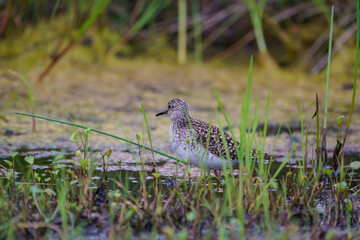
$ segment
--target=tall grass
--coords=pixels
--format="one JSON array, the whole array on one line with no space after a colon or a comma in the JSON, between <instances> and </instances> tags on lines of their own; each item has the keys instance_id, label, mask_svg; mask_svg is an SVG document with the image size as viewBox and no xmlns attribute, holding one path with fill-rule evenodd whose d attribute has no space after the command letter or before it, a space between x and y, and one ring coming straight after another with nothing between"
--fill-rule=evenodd
<instances>
[{"instance_id":1,"label":"tall grass","mask_svg":"<svg viewBox=\"0 0 360 240\"><path fill-rule=\"evenodd\" d=\"M187 60L187 5L186 0L178 0L178 39L177 60L179 64L185 64Z\"/></svg>"},{"instance_id":2,"label":"tall grass","mask_svg":"<svg viewBox=\"0 0 360 240\"><path fill-rule=\"evenodd\" d=\"M350 124L352 117L353 112L354 110L356 93L357 85L358 72L359 64L359 55L360 35L360 6L359 0L354 0L356 7L356 24L357 28L356 35L356 47L355 56L354 75L353 88L352 99L350 108L349 115L346 127L345 136L344 136L342 148L344 147L348 133L349 133ZM341 149L340 154L342 150L343 149Z\"/></svg>"},{"instance_id":3,"label":"tall grass","mask_svg":"<svg viewBox=\"0 0 360 240\"><path fill-rule=\"evenodd\" d=\"M153 149L152 141L149 127L146 115L145 110L142 104L141 106L142 110L144 118L144 119L146 126L148 137L150 145L150 148ZM154 152L155 151L151 150L154 166L154 167L158 168L156 166ZM158 173L158 170L157 171Z\"/></svg>"},{"instance_id":4,"label":"tall grass","mask_svg":"<svg viewBox=\"0 0 360 240\"><path fill-rule=\"evenodd\" d=\"M262 25L262 20L264 8L266 4L267 0L262 0L257 3L255 0L246 0L245 3L247 4L249 11L251 19L251 20L255 34L258 48L261 53L265 53L267 52L267 48L263 32Z\"/></svg>"},{"instance_id":5,"label":"tall grass","mask_svg":"<svg viewBox=\"0 0 360 240\"><path fill-rule=\"evenodd\" d=\"M223 208L224 214L229 209L236 209L236 213L238 221L239 236L245 239L245 215L249 212L256 212L261 205L262 211L265 217L265 228L270 235L272 229L272 225L270 219L270 212L268 211L270 204L270 200L267 193L269 188L273 183L276 178L287 162L286 160L281 164L273 176L269 180L266 173L270 170L264 168L264 156L266 129L270 103L270 86L268 93L266 115L264 122L264 138L259 145L254 145L258 119L257 108L255 105L255 112L253 118L251 118L250 107L250 102L252 79L252 74L253 60L252 57L250 61L249 74L246 93L241 105L242 109L242 116L240 126L240 146L238 146L231 124L222 104L215 91L215 96L218 102L221 111L225 119L235 143L237 155L239 156L239 178L235 179L232 174L227 174L227 170L231 173L233 170L229 163L229 169L224 171L225 183L225 195L229 205ZM245 205L255 198L258 199L257 204L248 206ZM220 130L224 139L221 123L217 115ZM258 169L255 170L255 158L258 162ZM261 149L259 154L253 151L253 149ZM293 148L286 158L289 158L294 150ZM230 160L227 150L227 159ZM234 196L238 196L238 198L234 200ZM256 186L254 190L254 185Z\"/></svg>"},{"instance_id":6,"label":"tall grass","mask_svg":"<svg viewBox=\"0 0 360 240\"><path fill-rule=\"evenodd\" d=\"M333 25L334 7L332 7L331 12L331 16L330 29L329 36L328 55L328 61L326 79L325 100L324 115L324 119L322 131L322 135L321 154L321 159L319 159L322 163L323 164L327 162L326 140L327 119L328 105L328 96L330 77L331 55L332 45L332 37Z\"/></svg>"},{"instance_id":7,"label":"tall grass","mask_svg":"<svg viewBox=\"0 0 360 240\"><path fill-rule=\"evenodd\" d=\"M333 26L334 8L333 6L331 9L331 18L329 34L328 53L328 60L326 76L326 85L325 94L326 92L325 98L324 117L323 129L324 131L327 127L327 121L328 103L328 94L329 90L330 74L331 63L331 59L332 53L331 55L332 47L332 40Z\"/></svg>"}]
</instances>

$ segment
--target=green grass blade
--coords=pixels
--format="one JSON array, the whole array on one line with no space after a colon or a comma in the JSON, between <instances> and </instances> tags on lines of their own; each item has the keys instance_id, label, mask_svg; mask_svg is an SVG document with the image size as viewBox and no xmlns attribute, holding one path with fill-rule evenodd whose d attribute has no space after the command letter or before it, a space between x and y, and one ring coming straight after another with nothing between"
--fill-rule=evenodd
<instances>
[{"instance_id":1,"label":"green grass blade","mask_svg":"<svg viewBox=\"0 0 360 240\"><path fill-rule=\"evenodd\" d=\"M249 111L251 92L252 78L253 60L253 56L251 56L250 61L249 72L247 86L246 95L244 104L242 108L242 119L240 129L240 151L241 155L239 156L246 156L245 159L245 164L247 173L249 174L250 172L251 163L247 153L246 155L246 145L250 143L248 142L247 144L246 135L246 129L249 124ZM240 166L244 166L241 160L240 162Z\"/></svg>"},{"instance_id":2,"label":"green grass blade","mask_svg":"<svg viewBox=\"0 0 360 240\"><path fill-rule=\"evenodd\" d=\"M110 0L99 0L95 1L90 15L89 17L84 23L81 27L76 33L73 40L75 41L79 39L92 24L100 14L104 11L108 4L109 4Z\"/></svg>"},{"instance_id":3,"label":"green grass blade","mask_svg":"<svg viewBox=\"0 0 360 240\"><path fill-rule=\"evenodd\" d=\"M178 46L177 59L179 64L184 64L186 63L187 53L187 25L186 20L187 22L186 15L187 15L186 10L186 0L178 0Z\"/></svg>"},{"instance_id":4,"label":"green grass blade","mask_svg":"<svg viewBox=\"0 0 360 240\"><path fill-rule=\"evenodd\" d=\"M116 139L121 140L130 144L143 148L147 150L152 151L160 155L167 157L176 161L180 163L186 164L186 161L171 156L154 149L151 148L137 143L130 140L113 135L96 129L91 128L92 130L92 132L94 132L111 137ZM83 126L69 122L53 119L35 115L24 113L16 112L15 114L21 115L24 116L32 117L49 121L56 122L62 124L73 126L75 126L79 128L86 129L90 127Z\"/></svg>"},{"instance_id":5,"label":"green grass blade","mask_svg":"<svg viewBox=\"0 0 360 240\"><path fill-rule=\"evenodd\" d=\"M265 116L263 130L263 136L262 142L260 145L260 151L259 168L261 172L261 173L265 178L267 170L268 169L264 169L264 165L265 147L265 143L267 132L268 119L269 115L270 102L271 88L271 84L269 84L267 102L266 107L266 111Z\"/></svg>"},{"instance_id":6,"label":"green grass blade","mask_svg":"<svg viewBox=\"0 0 360 240\"><path fill-rule=\"evenodd\" d=\"M255 2L255 0L246 0L245 3L246 3L248 7L251 20L256 38L257 45L259 49L259 51L263 53L267 52L267 48L264 35L263 33L262 24L262 20L263 10L266 3L266 0L262 0L258 3Z\"/></svg>"},{"instance_id":7,"label":"green grass blade","mask_svg":"<svg viewBox=\"0 0 360 240\"><path fill-rule=\"evenodd\" d=\"M149 141L151 149L153 160L154 166L156 166L154 153L153 148L151 136L149 128L147 119L145 111L143 106L141 103L141 106L145 122L148 136Z\"/></svg>"},{"instance_id":8,"label":"green grass blade","mask_svg":"<svg viewBox=\"0 0 360 240\"><path fill-rule=\"evenodd\" d=\"M147 24L152 20L166 7L172 2L168 0L165 1L161 0L154 0L150 2L150 3L143 11L140 17L136 22L131 28L129 31L129 38L133 37L136 34Z\"/></svg>"},{"instance_id":9,"label":"green grass blade","mask_svg":"<svg viewBox=\"0 0 360 240\"><path fill-rule=\"evenodd\" d=\"M323 129L326 129L327 127L327 121L328 103L328 93L330 77L330 70L332 51L332 41L333 23L334 11L334 7L332 7L331 12L331 18L329 35L329 39L328 54L327 75L326 73L326 90L325 103L324 120Z\"/></svg>"},{"instance_id":10,"label":"green grass blade","mask_svg":"<svg viewBox=\"0 0 360 240\"><path fill-rule=\"evenodd\" d=\"M348 135L350 124L352 118L352 114L354 109L355 99L357 86L357 82L359 63L359 59L360 31L360 5L359 0L355 0L356 9L357 15L357 21L356 19L357 24L356 39L356 44L355 63L354 76L353 91L352 100L350 109L349 116L346 128L346 131L343 143L343 147L345 144L347 134Z\"/></svg>"}]
</instances>

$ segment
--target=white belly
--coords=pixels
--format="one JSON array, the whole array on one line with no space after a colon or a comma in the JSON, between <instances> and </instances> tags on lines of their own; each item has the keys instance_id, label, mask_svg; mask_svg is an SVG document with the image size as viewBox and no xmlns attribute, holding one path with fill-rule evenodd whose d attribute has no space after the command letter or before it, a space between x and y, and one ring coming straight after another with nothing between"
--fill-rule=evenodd
<instances>
[{"instance_id":1,"label":"white belly","mask_svg":"<svg viewBox=\"0 0 360 240\"><path fill-rule=\"evenodd\" d=\"M179 138L171 138L172 147L176 152L180 158L187 159L190 164L201 168L205 168L213 170L219 170L223 169L223 164L228 165L228 160L217 156L209 152L198 143L196 145L192 143L192 140L189 141L189 144ZM231 164L234 165L238 160L231 160Z\"/></svg>"}]
</instances>

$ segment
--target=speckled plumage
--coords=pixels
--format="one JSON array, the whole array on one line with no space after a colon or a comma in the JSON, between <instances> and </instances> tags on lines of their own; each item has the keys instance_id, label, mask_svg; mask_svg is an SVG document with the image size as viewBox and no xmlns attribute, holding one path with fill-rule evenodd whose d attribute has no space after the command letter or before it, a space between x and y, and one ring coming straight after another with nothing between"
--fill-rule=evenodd
<instances>
[{"instance_id":1,"label":"speckled plumage","mask_svg":"<svg viewBox=\"0 0 360 240\"><path fill-rule=\"evenodd\" d=\"M167 114L171 117L171 122L169 132L170 141L173 148L181 158L185 158L189 160L191 164L200 167L204 167L213 170L218 170L223 168L223 164L229 165L226 155L226 149L219 128L211 124L210 128L208 123L191 117L188 103L181 99L173 99L168 104L168 108L167 110L156 115L157 116ZM234 142L231 136L225 132L224 133L231 161L231 165L238 165L238 159ZM191 129L187 116L188 115L190 121ZM241 146L238 142L236 146ZM192 135L191 128L193 129L193 133ZM193 139L197 140L194 143ZM254 154L257 152L255 149Z\"/></svg>"}]
</instances>

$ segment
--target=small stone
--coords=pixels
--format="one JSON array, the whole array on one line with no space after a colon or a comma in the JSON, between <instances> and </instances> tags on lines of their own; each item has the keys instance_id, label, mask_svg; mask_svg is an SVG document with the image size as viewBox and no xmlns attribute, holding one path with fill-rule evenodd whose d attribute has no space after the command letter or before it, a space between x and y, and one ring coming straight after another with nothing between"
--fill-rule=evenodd
<instances>
[{"instance_id":1,"label":"small stone","mask_svg":"<svg viewBox=\"0 0 360 240\"><path fill-rule=\"evenodd\" d=\"M90 37L89 36L85 37L82 41L82 45L89 47L91 47L93 44L93 39Z\"/></svg>"},{"instance_id":2,"label":"small stone","mask_svg":"<svg viewBox=\"0 0 360 240\"><path fill-rule=\"evenodd\" d=\"M345 83L343 84L342 85L342 89L345 90L352 90L354 86L353 83Z\"/></svg>"},{"instance_id":3,"label":"small stone","mask_svg":"<svg viewBox=\"0 0 360 240\"><path fill-rule=\"evenodd\" d=\"M4 134L2 135L7 136L16 136L21 135L21 133L13 130L7 129L6 129Z\"/></svg>"},{"instance_id":4,"label":"small stone","mask_svg":"<svg viewBox=\"0 0 360 240\"><path fill-rule=\"evenodd\" d=\"M121 59L125 57L125 54L123 52L119 51L118 50L115 54L116 57Z\"/></svg>"}]
</instances>

